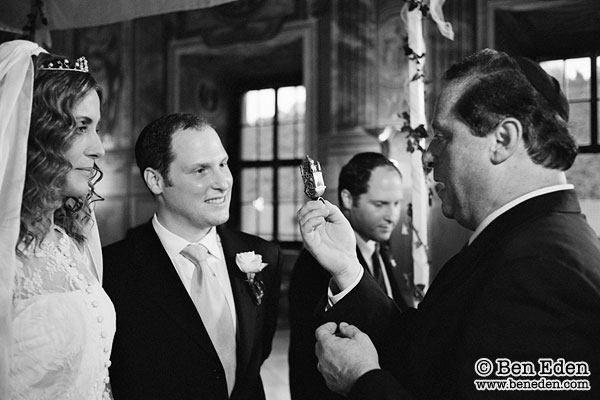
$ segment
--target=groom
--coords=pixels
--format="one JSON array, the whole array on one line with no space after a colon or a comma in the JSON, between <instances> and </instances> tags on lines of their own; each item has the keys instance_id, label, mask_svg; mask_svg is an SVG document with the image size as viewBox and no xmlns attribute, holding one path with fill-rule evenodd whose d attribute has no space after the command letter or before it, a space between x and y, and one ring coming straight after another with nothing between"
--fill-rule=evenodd
<instances>
[{"instance_id":1,"label":"groom","mask_svg":"<svg viewBox=\"0 0 600 400\"><path fill-rule=\"evenodd\" d=\"M104 287L114 303L118 317L118 328L112 351L110 376L114 399L164 399L265 400L265 395L259 369L269 354L276 324L281 274L281 254L278 246L246 233L231 231L222 226L228 219L233 179L228 166L228 156L217 133L205 120L190 114L171 114L153 121L142 130L135 147L136 160L141 174L156 203L156 213L150 221L129 231L125 239L104 249L105 270Z\"/></svg>"}]
</instances>

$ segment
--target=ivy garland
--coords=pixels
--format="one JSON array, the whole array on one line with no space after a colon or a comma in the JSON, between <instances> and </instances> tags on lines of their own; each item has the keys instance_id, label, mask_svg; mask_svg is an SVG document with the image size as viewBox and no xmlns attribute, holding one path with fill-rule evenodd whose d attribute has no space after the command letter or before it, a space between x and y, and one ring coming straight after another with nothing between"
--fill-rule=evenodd
<instances>
[{"instance_id":1,"label":"ivy garland","mask_svg":"<svg viewBox=\"0 0 600 400\"><path fill-rule=\"evenodd\" d=\"M423 124L418 125L416 128L412 128L410 124L410 116L408 112L404 111L401 115L399 114L397 115L404 120L403 126L400 128L400 132L403 132L407 134L407 152L412 153L416 150L423 152L427 150L420 145L421 139L426 139L428 135L427 131Z\"/></svg>"},{"instance_id":2,"label":"ivy garland","mask_svg":"<svg viewBox=\"0 0 600 400\"><path fill-rule=\"evenodd\" d=\"M404 36L405 45L403 46L404 52L408 59L415 62L417 66L417 71L411 79L411 83L418 80L424 78L424 74L422 70L422 65L421 60L425 58L425 53L417 54L413 49L409 47L408 40L408 36Z\"/></svg>"}]
</instances>

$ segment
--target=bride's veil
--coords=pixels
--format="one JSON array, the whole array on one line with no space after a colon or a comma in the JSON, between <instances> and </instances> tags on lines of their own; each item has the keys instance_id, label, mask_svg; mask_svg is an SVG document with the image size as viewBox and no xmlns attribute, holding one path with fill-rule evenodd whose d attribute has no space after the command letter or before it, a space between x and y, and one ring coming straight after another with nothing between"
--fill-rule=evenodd
<instances>
[{"instance_id":1,"label":"bride's veil","mask_svg":"<svg viewBox=\"0 0 600 400\"><path fill-rule=\"evenodd\" d=\"M0 44L0 399L8 398L8 380L12 338L11 331L11 310L16 260L15 247L19 236L21 203L25 174L28 136L32 103L34 69L31 56L44 51L38 44L23 40L16 40Z\"/></svg>"}]
</instances>

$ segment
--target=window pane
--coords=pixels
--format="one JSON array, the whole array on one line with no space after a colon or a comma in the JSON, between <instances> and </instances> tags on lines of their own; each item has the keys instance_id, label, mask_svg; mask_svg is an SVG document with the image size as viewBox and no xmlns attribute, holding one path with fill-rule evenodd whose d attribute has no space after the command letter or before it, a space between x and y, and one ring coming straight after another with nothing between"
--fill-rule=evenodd
<instances>
[{"instance_id":1,"label":"window pane","mask_svg":"<svg viewBox=\"0 0 600 400\"><path fill-rule=\"evenodd\" d=\"M284 159L299 158L304 156L305 134L304 125L306 94L304 86L297 86L295 87L288 87L280 88L278 92L278 100L279 142L278 155L280 159Z\"/></svg>"},{"instance_id":2,"label":"window pane","mask_svg":"<svg viewBox=\"0 0 600 400\"><path fill-rule=\"evenodd\" d=\"M550 61L541 62L540 65L545 71L556 79L557 79L560 84L563 91L565 90L564 83L563 75L564 69L564 60L552 60Z\"/></svg>"},{"instance_id":3,"label":"window pane","mask_svg":"<svg viewBox=\"0 0 600 400\"><path fill-rule=\"evenodd\" d=\"M296 214L298 209L301 208L297 204L293 203L289 203L285 202L279 204L279 225L278 223L279 235L278 240L283 241L301 241L301 236L298 227Z\"/></svg>"},{"instance_id":4,"label":"window pane","mask_svg":"<svg viewBox=\"0 0 600 400\"><path fill-rule=\"evenodd\" d=\"M597 74L596 72L597 96L597 100L598 100L597 104L596 113L600 113L600 96L600 83L600 57L596 57L596 68ZM597 128L596 133L597 131L599 138L600 136L600 115L598 115L597 118ZM593 144L600 144L600 137L597 142Z\"/></svg>"},{"instance_id":5,"label":"window pane","mask_svg":"<svg viewBox=\"0 0 600 400\"><path fill-rule=\"evenodd\" d=\"M597 93L599 93L600 95L600 57L597 57L596 60L596 68L597 72L596 76L597 80Z\"/></svg>"},{"instance_id":6,"label":"window pane","mask_svg":"<svg viewBox=\"0 0 600 400\"><path fill-rule=\"evenodd\" d=\"M278 90L278 117L279 121L296 121L304 118L305 111L306 95L305 88L302 86L297 86L295 87L283 87Z\"/></svg>"},{"instance_id":7,"label":"window pane","mask_svg":"<svg viewBox=\"0 0 600 400\"><path fill-rule=\"evenodd\" d=\"M257 90L247 92L243 97L242 114L241 149L242 160L269 160L273 158L273 120L275 112L275 92L272 88L271 89Z\"/></svg>"},{"instance_id":8,"label":"window pane","mask_svg":"<svg viewBox=\"0 0 600 400\"><path fill-rule=\"evenodd\" d=\"M295 147L295 143L294 124L287 122L280 122L278 129L278 157L281 159L286 159L293 158Z\"/></svg>"},{"instance_id":9,"label":"window pane","mask_svg":"<svg viewBox=\"0 0 600 400\"><path fill-rule=\"evenodd\" d=\"M273 139L274 129L272 124L267 124L259 127L258 143L257 154L257 159L262 160L271 160L274 158Z\"/></svg>"},{"instance_id":10,"label":"window pane","mask_svg":"<svg viewBox=\"0 0 600 400\"><path fill-rule=\"evenodd\" d=\"M265 204L264 208L262 212L257 211L252 205L246 205L242 204L241 211L241 230L261 237L267 240L273 240L273 204Z\"/></svg>"},{"instance_id":11,"label":"window pane","mask_svg":"<svg viewBox=\"0 0 600 400\"><path fill-rule=\"evenodd\" d=\"M578 154L573 166L567 172L567 177L569 182L575 185L575 189L579 197L583 213L587 216L587 220L599 236L600 234L600 181L597 175L600 170L600 153L590 154Z\"/></svg>"},{"instance_id":12,"label":"window pane","mask_svg":"<svg viewBox=\"0 0 600 400\"><path fill-rule=\"evenodd\" d=\"M565 61L566 95L569 100L573 100L577 99L582 100L589 100L591 95L591 67L590 58L580 58L576 59L570 59Z\"/></svg>"},{"instance_id":13,"label":"window pane","mask_svg":"<svg viewBox=\"0 0 600 400\"><path fill-rule=\"evenodd\" d=\"M303 182L300 173L299 165L292 167L285 167L279 168L278 173L279 186L278 189L278 197L280 201L294 201L298 202L302 201L303 189Z\"/></svg>"},{"instance_id":14,"label":"window pane","mask_svg":"<svg viewBox=\"0 0 600 400\"><path fill-rule=\"evenodd\" d=\"M278 170L279 188L278 199L279 197L279 221L278 226L279 236L279 240L288 241L300 240L300 236L298 231L296 215L297 211L301 206L304 200L303 187L303 182L300 176L299 167L283 167Z\"/></svg>"},{"instance_id":15,"label":"window pane","mask_svg":"<svg viewBox=\"0 0 600 400\"><path fill-rule=\"evenodd\" d=\"M258 91L250 91L245 93L242 100L242 125L254 125L258 118Z\"/></svg>"},{"instance_id":16,"label":"window pane","mask_svg":"<svg viewBox=\"0 0 600 400\"><path fill-rule=\"evenodd\" d=\"M252 126L242 127L241 138L241 150L242 160L269 160L273 159L273 125L258 125Z\"/></svg>"},{"instance_id":17,"label":"window pane","mask_svg":"<svg viewBox=\"0 0 600 400\"><path fill-rule=\"evenodd\" d=\"M257 159L257 150L258 132L259 128L254 126L248 126L242 127L241 134L241 156L242 160L253 160Z\"/></svg>"},{"instance_id":18,"label":"window pane","mask_svg":"<svg viewBox=\"0 0 600 400\"><path fill-rule=\"evenodd\" d=\"M249 91L243 96L242 113L242 125L253 125L262 123L266 120L271 122L273 118L275 110L275 91L272 89L265 89L261 90L257 90Z\"/></svg>"},{"instance_id":19,"label":"window pane","mask_svg":"<svg viewBox=\"0 0 600 400\"><path fill-rule=\"evenodd\" d=\"M294 154L295 158L299 158L303 159L306 154L306 138L305 125L304 120L297 122L295 128L296 132L295 136L296 140L296 146Z\"/></svg>"},{"instance_id":20,"label":"window pane","mask_svg":"<svg viewBox=\"0 0 600 400\"><path fill-rule=\"evenodd\" d=\"M241 198L242 202L250 202L260 197L264 198L270 202L272 201L273 181L273 170L270 168L244 168L242 171L241 194Z\"/></svg>"},{"instance_id":21,"label":"window pane","mask_svg":"<svg viewBox=\"0 0 600 400\"><path fill-rule=\"evenodd\" d=\"M278 141L279 148L278 155L280 159L292 159L301 157L304 150L304 124L294 123L283 123L279 125L279 143Z\"/></svg>"},{"instance_id":22,"label":"window pane","mask_svg":"<svg viewBox=\"0 0 600 400\"><path fill-rule=\"evenodd\" d=\"M575 137L579 145L584 146L591 144L590 117L590 103L576 103L574 104L570 104L569 127L571 132Z\"/></svg>"},{"instance_id":23,"label":"window pane","mask_svg":"<svg viewBox=\"0 0 600 400\"><path fill-rule=\"evenodd\" d=\"M271 124L275 114L275 89L264 89L258 91L259 95L258 97L259 119L260 123L266 123Z\"/></svg>"},{"instance_id":24,"label":"window pane","mask_svg":"<svg viewBox=\"0 0 600 400\"><path fill-rule=\"evenodd\" d=\"M268 239L272 239L273 231L273 204L272 200L273 180L273 170L269 168L246 168L242 170L241 189L241 227L243 231L255 234Z\"/></svg>"}]
</instances>

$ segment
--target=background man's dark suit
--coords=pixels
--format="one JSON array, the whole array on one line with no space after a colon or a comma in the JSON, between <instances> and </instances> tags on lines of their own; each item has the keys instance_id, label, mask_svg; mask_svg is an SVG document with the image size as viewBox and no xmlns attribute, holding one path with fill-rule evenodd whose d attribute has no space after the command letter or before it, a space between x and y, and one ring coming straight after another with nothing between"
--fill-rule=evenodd
<instances>
[{"instance_id":1,"label":"background man's dark suit","mask_svg":"<svg viewBox=\"0 0 600 400\"><path fill-rule=\"evenodd\" d=\"M350 394L350 399L400 399L405 389L422 399L485 398L505 397L507 392L476 392L473 381L480 378L474 371L474 362L483 356L493 361L498 357L521 361L530 360L536 364L539 357L588 362L592 376L573 379L590 379L593 392L512 391L510 396L532 398L599 398L600 372L600 242L582 215L574 190L551 193L530 199L510 210L491 223L472 244L446 263L417 310L399 315L393 304L381 292L373 290L374 282L366 273L360 284L325 314L326 320L351 322L369 335L378 349L382 370L369 371L357 381Z\"/></svg>"},{"instance_id":2,"label":"background man's dark suit","mask_svg":"<svg viewBox=\"0 0 600 400\"><path fill-rule=\"evenodd\" d=\"M315 259L307 250L303 249L298 257L291 275L289 296L290 310L290 341L289 354L290 376L290 387L295 400L305 399L310 400L343 399L343 397L331 391L327 387L323 378L316 368L317 360L314 350L316 341L314 333L319 324L315 316L317 304L327 290L331 276ZM394 301L401 310L406 310L408 306L402 296L398 283L395 278L394 268L388 251L382 247L381 254L394 297ZM359 249L356 248L358 258L365 271L369 271L367 264Z\"/></svg>"},{"instance_id":3,"label":"background man's dark suit","mask_svg":"<svg viewBox=\"0 0 600 400\"><path fill-rule=\"evenodd\" d=\"M125 239L104 249L104 286L116 308L118 329L112 350L111 383L115 399L135 400L164 399L224 400L228 398L224 371L206 330L196 309L151 224L147 223L129 231ZM281 258L279 247L255 236L218 227L217 231L221 239L234 297L237 317L237 369L235 386L230 398L234 400L266 398L259 373L261 365L270 353L272 340L276 326L280 282ZM264 283L264 296L260 307L255 304L244 275L235 264L235 254L248 251L262 255L263 262L269 265L259 273Z\"/></svg>"},{"instance_id":4,"label":"background man's dark suit","mask_svg":"<svg viewBox=\"0 0 600 400\"><path fill-rule=\"evenodd\" d=\"M394 163L381 153L363 152L355 155L342 167L338 179L338 197L340 209L348 220L357 238L356 254L362 267L368 271L370 270L359 248L364 245L365 252L378 248L383 266L379 267L373 266L374 273L385 271L380 277L387 275L392 295L402 309L407 308L402 296L389 252L384 244L389 242L394 228L399 222L403 197L402 176ZM316 342L314 330L318 327L315 307L326 291L331 275L304 249L295 264L291 277L289 290L290 312L290 336L289 359L290 392L292 400L341 399L336 394L328 389L323 378L317 369L317 359L314 351Z\"/></svg>"}]
</instances>

